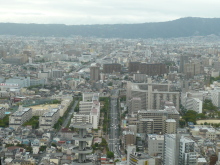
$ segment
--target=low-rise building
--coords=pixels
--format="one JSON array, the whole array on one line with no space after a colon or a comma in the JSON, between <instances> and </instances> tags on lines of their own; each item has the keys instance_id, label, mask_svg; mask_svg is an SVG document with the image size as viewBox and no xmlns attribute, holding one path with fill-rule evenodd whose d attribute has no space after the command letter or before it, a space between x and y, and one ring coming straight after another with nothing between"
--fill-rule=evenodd
<instances>
[{"instance_id":1,"label":"low-rise building","mask_svg":"<svg viewBox=\"0 0 220 165\"><path fill-rule=\"evenodd\" d=\"M58 109L54 109L50 110L51 111L45 113L41 116L39 120L39 124L40 128L47 129L49 129L53 127L59 119L60 115L59 112L60 114L60 110Z\"/></svg>"},{"instance_id":2,"label":"low-rise building","mask_svg":"<svg viewBox=\"0 0 220 165\"><path fill-rule=\"evenodd\" d=\"M32 108L25 108L23 109L22 107L22 109L15 112L11 115L10 114L9 121L9 127L11 127L15 129L16 129L27 121L31 119L32 117Z\"/></svg>"}]
</instances>

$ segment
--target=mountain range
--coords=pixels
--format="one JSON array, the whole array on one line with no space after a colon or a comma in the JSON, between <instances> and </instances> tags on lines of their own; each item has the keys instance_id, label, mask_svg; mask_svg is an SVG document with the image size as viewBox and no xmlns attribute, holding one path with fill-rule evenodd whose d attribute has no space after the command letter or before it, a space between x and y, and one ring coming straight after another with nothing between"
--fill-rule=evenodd
<instances>
[{"instance_id":1,"label":"mountain range","mask_svg":"<svg viewBox=\"0 0 220 165\"><path fill-rule=\"evenodd\" d=\"M204 18L190 17L186 17L171 21L163 22L142 23L136 24L113 24L81 25L75 25L53 24L32 24L10 23L0 23L0 35L6 35L29 36L45 36L45 37L49 36L66 37L70 36L77 35L88 37L113 38L166 38L188 37L193 36L205 36L213 34L220 36L220 18Z\"/></svg>"}]
</instances>

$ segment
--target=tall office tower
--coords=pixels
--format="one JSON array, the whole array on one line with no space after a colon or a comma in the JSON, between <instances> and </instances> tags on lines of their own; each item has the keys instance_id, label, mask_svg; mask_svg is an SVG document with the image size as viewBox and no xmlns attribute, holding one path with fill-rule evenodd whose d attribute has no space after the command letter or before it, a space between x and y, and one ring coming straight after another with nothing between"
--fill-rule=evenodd
<instances>
[{"instance_id":1,"label":"tall office tower","mask_svg":"<svg viewBox=\"0 0 220 165\"><path fill-rule=\"evenodd\" d=\"M164 148L163 161L163 165L177 165L178 160L177 155L178 157L177 152L176 136L176 134L168 134L164 135Z\"/></svg>"},{"instance_id":2,"label":"tall office tower","mask_svg":"<svg viewBox=\"0 0 220 165\"><path fill-rule=\"evenodd\" d=\"M88 141L92 141L93 137L91 134L88 134L86 129L91 128L92 128L92 124L88 123L78 122L73 124L73 127L78 129L78 135L74 135L73 138L73 140L75 140L79 141L79 146L75 147L74 147L72 151L75 153L78 153L78 159L73 160L73 165L93 165L92 161L90 159L86 159L86 155L92 153L92 149L91 147L87 147L87 143Z\"/></svg>"},{"instance_id":3,"label":"tall office tower","mask_svg":"<svg viewBox=\"0 0 220 165\"><path fill-rule=\"evenodd\" d=\"M99 79L100 81L100 67L96 66L91 66L90 69L90 80L94 82L98 81Z\"/></svg>"},{"instance_id":4,"label":"tall office tower","mask_svg":"<svg viewBox=\"0 0 220 165\"><path fill-rule=\"evenodd\" d=\"M196 165L197 161L197 159L194 144L195 146L195 142L191 139L180 134L166 134L164 137L164 152L163 165L169 165L173 164L184 165Z\"/></svg>"},{"instance_id":5,"label":"tall office tower","mask_svg":"<svg viewBox=\"0 0 220 165\"><path fill-rule=\"evenodd\" d=\"M177 131L177 126L176 128L177 124L176 126L176 120L172 119L167 119L165 122L165 133L168 134L175 134Z\"/></svg>"},{"instance_id":6,"label":"tall office tower","mask_svg":"<svg viewBox=\"0 0 220 165\"><path fill-rule=\"evenodd\" d=\"M179 110L179 101L180 95L179 91L174 90L176 89L175 86L169 83L165 84L159 83L152 83L150 78L148 78L148 82L146 83L136 83L128 82L127 85L127 95L126 99L128 107L129 105L129 101L133 98L138 98L138 96L141 100L141 109L145 109L143 110L150 109L161 109L161 108L163 101L168 101L173 102L177 110Z\"/></svg>"},{"instance_id":7,"label":"tall office tower","mask_svg":"<svg viewBox=\"0 0 220 165\"><path fill-rule=\"evenodd\" d=\"M181 55L180 58L180 63L179 72L182 73L184 72L184 64L188 63L189 61L189 56L185 55Z\"/></svg>"}]
</instances>

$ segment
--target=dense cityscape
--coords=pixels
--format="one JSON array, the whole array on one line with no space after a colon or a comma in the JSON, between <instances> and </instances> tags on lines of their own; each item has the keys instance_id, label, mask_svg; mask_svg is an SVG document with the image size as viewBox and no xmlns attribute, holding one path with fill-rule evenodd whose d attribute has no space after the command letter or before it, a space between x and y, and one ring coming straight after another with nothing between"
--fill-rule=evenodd
<instances>
[{"instance_id":1,"label":"dense cityscape","mask_svg":"<svg viewBox=\"0 0 220 165\"><path fill-rule=\"evenodd\" d=\"M29 37L9 35L0 35L0 156L2 165L110 165L220 165L220 105L220 37L215 35L162 39L163 38L150 39L137 39L103 38L75 36L65 37Z\"/></svg>"}]
</instances>

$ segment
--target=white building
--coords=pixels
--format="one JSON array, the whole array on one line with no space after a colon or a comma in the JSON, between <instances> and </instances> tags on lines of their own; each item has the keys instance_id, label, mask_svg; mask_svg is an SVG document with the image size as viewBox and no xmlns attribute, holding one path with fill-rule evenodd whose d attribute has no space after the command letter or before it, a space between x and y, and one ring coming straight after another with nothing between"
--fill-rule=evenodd
<instances>
[{"instance_id":1,"label":"white building","mask_svg":"<svg viewBox=\"0 0 220 165\"><path fill-rule=\"evenodd\" d=\"M19 84L17 85L21 88L25 87L29 87L30 85L30 77L16 77L12 78L6 79L5 83L8 84Z\"/></svg>"},{"instance_id":2,"label":"white building","mask_svg":"<svg viewBox=\"0 0 220 165\"><path fill-rule=\"evenodd\" d=\"M220 87L215 87L214 90L211 91L211 98L212 102L215 106L220 107Z\"/></svg>"},{"instance_id":3,"label":"white building","mask_svg":"<svg viewBox=\"0 0 220 165\"><path fill-rule=\"evenodd\" d=\"M164 143L164 135L148 134L148 152L150 156L156 156L161 155L161 156L163 155Z\"/></svg>"},{"instance_id":4,"label":"white building","mask_svg":"<svg viewBox=\"0 0 220 165\"><path fill-rule=\"evenodd\" d=\"M165 135L164 136L164 148L163 161L163 165L175 165L179 164L177 162L177 157L175 156L177 156L176 152L177 154L176 138L176 134L167 134Z\"/></svg>"},{"instance_id":5,"label":"white building","mask_svg":"<svg viewBox=\"0 0 220 165\"><path fill-rule=\"evenodd\" d=\"M203 100L200 99L195 97L194 96L192 93L188 93L188 92L182 95L182 104L184 107L185 108L188 110L193 110L197 112L198 113L202 113L203 104Z\"/></svg>"},{"instance_id":6,"label":"white building","mask_svg":"<svg viewBox=\"0 0 220 165\"><path fill-rule=\"evenodd\" d=\"M41 117L40 115L39 124L40 128L47 129L49 129L53 127L59 119L60 115L59 112L60 114L60 110L58 109L54 109L50 110L51 111L44 113Z\"/></svg>"},{"instance_id":7,"label":"white building","mask_svg":"<svg viewBox=\"0 0 220 165\"><path fill-rule=\"evenodd\" d=\"M83 93L83 101L80 101L79 104L79 113L75 114L74 115L71 121L72 123L77 122L85 122L92 123L93 127L93 129L98 129L99 122L100 116L100 106L99 97L99 93Z\"/></svg>"},{"instance_id":8,"label":"white building","mask_svg":"<svg viewBox=\"0 0 220 165\"><path fill-rule=\"evenodd\" d=\"M197 161L197 156L195 150L195 146L194 148L195 143L194 141L186 137L182 136L180 139L179 148L179 164L196 165Z\"/></svg>"},{"instance_id":9,"label":"white building","mask_svg":"<svg viewBox=\"0 0 220 165\"><path fill-rule=\"evenodd\" d=\"M25 108L23 109L22 107L22 109L15 112L11 115L10 114L9 121L9 127L15 128L16 129L27 121L31 119L32 117L32 109L30 108Z\"/></svg>"}]
</instances>

